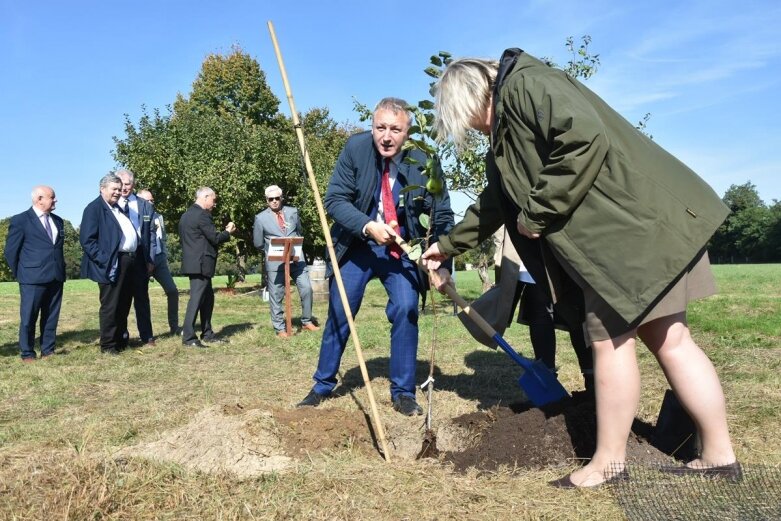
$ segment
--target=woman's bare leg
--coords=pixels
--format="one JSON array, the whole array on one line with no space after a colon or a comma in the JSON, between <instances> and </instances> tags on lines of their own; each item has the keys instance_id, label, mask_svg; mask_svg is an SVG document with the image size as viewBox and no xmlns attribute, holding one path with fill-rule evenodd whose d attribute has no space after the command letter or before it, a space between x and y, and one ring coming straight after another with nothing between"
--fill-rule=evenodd
<instances>
[{"instance_id":1,"label":"woman's bare leg","mask_svg":"<svg viewBox=\"0 0 781 521\"><path fill-rule=\"evenodd\" d=\"M594 486L600 484L613 474L623 469L626 455L626 445L638 405L640 392L640 379L635 350L635 330L613 339L593 342L597 427L597 445L595 453L590 462L570 475L570 480L577 486Z\"/></svg>"},{"instance_id":2,"label":"woman's bare leg","mask_svg":"<svg viewBox=\"0 0 781 521\"><path fill-rule=\"evenodd\" d=\"M685 312L657 319L641 326L637 333L657 359L679 401L691 416L697 428L702 445L702 454L700 460L691 463L698 466L718 466L733 463L736 459L730 440L727 423L725 401L721 385L713 364L691 337L686 321Z\"/></svg>"}]
</instances>

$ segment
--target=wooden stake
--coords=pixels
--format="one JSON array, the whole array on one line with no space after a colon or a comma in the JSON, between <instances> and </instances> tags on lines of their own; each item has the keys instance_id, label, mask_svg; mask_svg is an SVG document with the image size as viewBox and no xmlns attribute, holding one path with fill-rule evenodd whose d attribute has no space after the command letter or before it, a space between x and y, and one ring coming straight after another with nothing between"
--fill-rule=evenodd
<instances>
[{"instance_id":1,"label":"wooden stake","mask_svg":"<svg viewBox=\"0 0 781 521\"><path fill-rule=\"evenodd\" d=\"M389 463L390 458L383 426L380 419L358 336L348 299L336 258L335 252L316 179L314 175L300 123L287 77L286 71L272 22L268 20L267 24L274 47L288 101L290 106L292 118L300 149L303 156L310 185L312 189L327 247L332 263L334 275L348 322L351 338L354 345L361 372L367 391L375 429L380 442L384 458Z\"/></svg>"}]
</instances>

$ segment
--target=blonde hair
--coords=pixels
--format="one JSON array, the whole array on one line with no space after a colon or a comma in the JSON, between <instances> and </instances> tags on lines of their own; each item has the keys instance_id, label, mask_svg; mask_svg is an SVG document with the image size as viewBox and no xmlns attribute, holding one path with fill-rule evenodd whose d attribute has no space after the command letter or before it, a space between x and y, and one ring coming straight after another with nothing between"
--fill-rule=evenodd
<instances>
[{"instance_id":1,"label":"blonde hair","mask_svg":"<svg viewBox=\"0 0 781 521\"><path fill-rule=\"evenodd\" d=\"M450 63L445 70L437 84L435 106L437 117L435 124L438 141L443 142L451 138L458 148L465 142L467 132L471 127L474 119L483 115L485 110L493 110L488 105L498 70L499 61L473 58L461 58Z\"/></svg>"}]
</instances>

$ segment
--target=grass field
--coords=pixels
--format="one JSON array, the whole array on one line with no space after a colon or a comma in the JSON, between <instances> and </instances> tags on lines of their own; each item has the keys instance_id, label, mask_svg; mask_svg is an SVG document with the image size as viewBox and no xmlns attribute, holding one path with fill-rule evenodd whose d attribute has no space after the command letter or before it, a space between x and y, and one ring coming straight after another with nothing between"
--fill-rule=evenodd
<instances>
[{"instance_id":1,"label":"grass field","mask_svg":"<svg viewBox=\"0 0 781 521\"><path fill-rule=\"evenodd\" d=\"M289 470L251 479L190 471L179 465L113 457L120 449L160 438L164 432L187 424L198 412L216 405L241 403L290 408L308 392L318 355L320 333L305 333L284 341L275 339L266 306L255 293L218 294L213 322L217 332L231 341L205 350L182 349L179 337L160 336L156 347L126 351L116 358L98 354L97 287L89 281L67 282L58 336L59 356L32 364L21 364L17 351L18 289L16 283L0 283L0 519L452 519L622 519L622 512L608 491L558 491L547 486L545 481L562 476L562 469L526 470L509 469L486 475L455 473L447 466L428 461L393 460L386 464L379 455L345 449L312 452ZM693 335L717 366L727 397L730 426L738 457L744 463L781 464L781 265L714 266L720 294L690 306L689 315ZM422 315L418 381L426 379L429 347L433 337L441 377L455 383L458 392L437 394L434 401L451 416L517 398L516 371L502 355L477 345L452 315L452 306L440 303L437 317ZM373 281L356 322L381 416L393 422L421 420L401 418L391 410L387 382L388 330L383 289ZM644 349L640 353L643 390L637 418L654 423L667 382L652 358ZM581 385L574 354L559 334L560 380L571 390ZM150 288L155 331L166 331L164 296L158 284ZM468 299L477 298L479 285L475 272L458 273L459 291ZM530 354L527 330L515 324L505 336L513 345ZM344 397L334 406L352 409L368 402L362 384L354 391L358 404ZM354 378L357 365L350 343L341 368ZM315 315L325 321L326 302L315 302ZM251 278L241 289L248 289L259 281ZM183 311L188 297L182 294L180 306ZM188 288L185 280L177 279L180 289ZM226 282L217 277L216 288Z\"/></svg>"}]
</instances>

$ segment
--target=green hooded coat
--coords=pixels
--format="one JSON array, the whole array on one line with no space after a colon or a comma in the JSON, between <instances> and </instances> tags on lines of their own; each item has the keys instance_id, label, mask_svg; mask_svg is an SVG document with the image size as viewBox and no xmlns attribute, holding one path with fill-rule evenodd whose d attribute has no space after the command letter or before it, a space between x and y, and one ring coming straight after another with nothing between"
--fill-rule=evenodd
<instances>
[{"instance_id":1,"label":"green hooded coat","mask_svg":"<svg viewBox=\"0 0 781 521\"><path fill-rule=\"evenodd\" d=\"M540 233L547 246L582 277L628 323L633 323L697 256L730 211L713 190L689 168L648 138L577 80L517 49L505 50L494 96L495 116L492 143L496 172L490 159L487 164L488 187L458 225L439 242L442 252L455 255L478 245L490 228L496 229L508 212L501 209L497 196L512 206L518 221L529 230ZM550 258L545 258L553 297L567 292L557 287L558 276L550 277Z\"/></svg>"}]
</instances>

